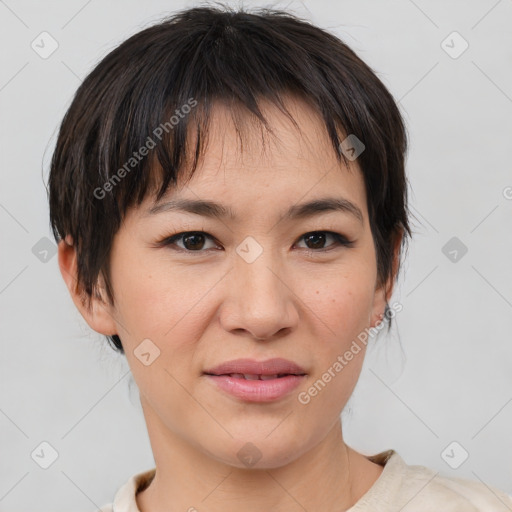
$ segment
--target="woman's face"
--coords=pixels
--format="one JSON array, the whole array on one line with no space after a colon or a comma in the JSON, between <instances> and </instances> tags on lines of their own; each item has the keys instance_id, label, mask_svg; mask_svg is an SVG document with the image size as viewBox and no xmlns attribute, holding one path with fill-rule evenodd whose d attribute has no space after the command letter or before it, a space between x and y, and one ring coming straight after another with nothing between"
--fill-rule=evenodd
<instances>
[{"instance_id":1,"label":"woman's face","mask_svg":"<svg viewBox=\"0 0 512 512\"><path fill-rule=\"evenodd\" d=\"M337 371L333 370L360 333L376 323L385 306L384 290L376 290L376 257L369 223L363 179L354 161L350 170L339 165L319 116L304 103L290 98L288 105L302 130L302 136L280 112L269 105L263 110L281 143L268 139L266 153L262 152L261 133L256 124L246 134L242 156L228 110L220 104L214 110L207 153L189 184L169 191L152 214L148 211L155 205L149 196L141 206L130 210L115 238L111 255L111 276L116 304L108 312L112 322L111 331L119 334L139 392L149 430L184 442L215 459L236 467L244 467L243 451L252 451L259 459L258 467L277 467L295 459L323 440L338 423L339 417L356 384L364 358L364 347ZM221 388L206 370L239 357L262 361L272 358L285 358L301 366L306 375L296 378L298 385L280 396L261 401L235 396ZM208 210L192 213L164 206L176 199L216 202L234 215L218 217L207 214ZM352 209L306 209L303 215L285 215L301 211L299 205L326 198L353 203ZM174 234L192 231L203 233L181 237L166 245L160 242ZM338 234L353 244L343 246L332 233Z\"/></svg>"}]
</instances>

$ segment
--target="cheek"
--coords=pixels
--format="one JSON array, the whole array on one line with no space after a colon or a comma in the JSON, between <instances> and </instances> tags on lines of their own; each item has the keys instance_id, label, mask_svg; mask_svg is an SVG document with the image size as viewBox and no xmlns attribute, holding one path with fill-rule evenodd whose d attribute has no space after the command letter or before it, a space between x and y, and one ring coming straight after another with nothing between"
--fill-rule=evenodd
<instances>
[{"instance_id":1,"label":"cheek","mask_svg":"<svg viewBox=\"0 0 512 512\"><path fill-rule=\"evenodd\" d=\"M211 277L202 281L186 279L191 274L177 270L170 271L168 265L150 265L134 258L127 258L117 268L116 281L113 285L116 292L119 323L126 329L122 339L128 361L139 389L153 409L173 410L173 417L181 417L191 405L189 394L181 386L191 379L193 363L198 342L203 334L207 313L205 307L208 302L204 300L205 290L214 286L215 280ZM150 364L145 365L141 355L144 352L149 353Z\"/></svg>"},{"instance_id":2,"label":"cheek","mask_svg":"<svg viewBox=\"0 0 512 512\"><path fill-rule=\"evenodd\" d=\"M152 335L160 337L174 328L182 319L186 318L189 311L193 314L193 307L200 299L201 295L198 286L187 272L180 272L180 267L172 268L164 258L145 258L136 254L132 254L127 257L118 259L116 263L116 270L113 274L113 286L116 293L116 302L117 310L130 333L146 336ZM208 282L203 282L202 286L208 286Z\"/></svg>"},{"instance_id":3,"label":"cheek","mask_svg":"<svg viewBox=\"0 0 512 512\"><path fill-rule=\"evenodd\" d=\"M125 330L124 335L120 332L127 354L133 361L133 365L135 372L141 365L135 358L134 352L143 340L149 339L157 347L159 354L154 366L165 368L182 381L190 378L190 368L196 356L197 346L204 334L205 329L215 311L212 300L214 289L220 277L212 272L202 273L196 269L186 268L175 265L171 267L168 260L158 258L149 263L149 258L139 258L132 256L120 261L113 276L113 284L116 295L117 314L120 328ZM141 374L142 380L147 378Z\"/></svg>"},{"instance_id":4,"label":"cheek","mask_svg":"<svg viewBox=\"0 0 512 512\"><path fill-rule=\"evenodd\" d=\"M337 272L322 275L310 276L307 281L302 282L300 295L303 301L318 320L318 324L323 324L326 332L336 341L336 345L345 342L352 336L357 335L360 330L368 326L374 298L374 274L367 268L354 266L349 269L345 268Z\"/></svg>"},{"instance_id":5,"label":"cheek","mask_svg":"<svg viewBox=\"0 0 512 512\"><path fill-rule=\"evenodd\" d=\"M368 327L373 295L372 282L363 274L344 273L325 283L323 288L317 286L306 295L306 302L313 313L309 316L314 324L312 338L314 342L309 347L310 354L314 354L315 364L315 371L309 382L309 386L304 391L303 400L309 402L304 406L309 410L303 421L313 429L317 417L324 416L328 425L336 420L349 399L358 380L364 360L366 345L358 340L358 335Z\"/></svg>"}]
</instances>

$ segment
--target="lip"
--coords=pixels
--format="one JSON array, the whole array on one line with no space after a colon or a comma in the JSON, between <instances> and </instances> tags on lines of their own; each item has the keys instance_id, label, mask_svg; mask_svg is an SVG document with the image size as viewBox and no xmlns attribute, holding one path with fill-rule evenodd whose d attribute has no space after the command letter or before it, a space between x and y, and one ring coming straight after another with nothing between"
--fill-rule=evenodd
<instances>
[{"instance_id":1,"label":"lip","mask_svg":"<svg viewBox=\"0 0 512 512\"><path fill-rule=\"evenodd\" d=\"M204 372L206 377L223 391L244 401L259 402L268 402L280 399L287 395L301 383L306 377L306 372L302 367L292 361L281 358L274 358L263 361L257 361L253 359L238 359L225 362ZM263 380L247 380L240 376L230 376L234 374L248 374L261 376L284 375L280 377Z\"/></svg>"},{"instance_id":2,"label":"lip","mask_svg":"<svg viewBox=\"0 0 512 512\"><path fill-rule=\"evenodd\" d=\"M228 375L207 375L208 380L213 382L217 387L231 395L244 401L255 402L268 402L280 399L286 396L302 382L306 375L290 375L283 377L266 380L247 380L243 378L232 377Z\"/></svg>"},{"instance_id":3,"label":"lip","mask_svg":"<svg viewBox=\"0 0 512 512\"><path fill-rule=\"evenodd\" d=\"M292 361L281 358L274 358L263 361L258 361L253 359L243 358L229 361L223 363L205 371L204 373L218 376L237 373L241 374L264 375L286 374L299 375L305 375L306 373L304 369Z\"/></svg>"}]
</instances>

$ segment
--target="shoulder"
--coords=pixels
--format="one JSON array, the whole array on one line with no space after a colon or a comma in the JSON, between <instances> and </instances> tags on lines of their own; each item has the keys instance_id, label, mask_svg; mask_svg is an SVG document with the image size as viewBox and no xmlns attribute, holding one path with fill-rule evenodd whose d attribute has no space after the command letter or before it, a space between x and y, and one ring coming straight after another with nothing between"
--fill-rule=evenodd
<instances>
[{"instance_id":1,"label":"shoulder","mask_svg":"<svg viewBox=\"0 0 512 512\"><path fill-rule=\"evenodd\" d=\"M405 474L404 491L416 508L422 507L426 510L435 503L444 511L449 512L510 512L512 508L512 497L499 490L480 481L446 476L423 466L407 466ZM404 512L410 509L406 508Z\"/></svg>"},{"instance_id":2,"label":"shoulder","mask_svg":"<svg viewBox=\"0 0 512 512\"><path fill-rule=\"evenodd\" d=\"M112 503L103 505L99 510L97 508L94 512L123 512L139 512L136 501L136 495L150 484L156 473L156 467L148 470L132 475L116 492Z\"/></svg>"},{"instance_id":3,"label":"shoulder","mask_svg":"<svg viewBox=\"0 0 512 512\"><path fill-rule=\"evenodd\" d=\"M362 512L368 510L401 510L401 512L429 512L434 509L444 512L510 512L512 508L512 497L497 488L488 485L480 481L453 477L448 476L421 465L408 465L396 451L388 450L369 459L375 461L381 461L385 463L384 469L379 478L372 487L349 512Z\"/></svg>"}]
</instances>

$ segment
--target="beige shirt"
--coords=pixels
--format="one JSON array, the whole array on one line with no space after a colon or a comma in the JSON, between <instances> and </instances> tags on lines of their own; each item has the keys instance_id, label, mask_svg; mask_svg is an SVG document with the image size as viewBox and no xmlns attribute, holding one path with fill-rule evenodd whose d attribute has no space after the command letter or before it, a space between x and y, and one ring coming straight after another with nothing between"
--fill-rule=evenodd
<instances>
[{"instance_id":1,"label":"beige shirt","mask_svg":"<svg viewBox=\"0 0 512 512\"><path fill-rule=\"evenodd\" d=\"M416 465L407 465L395 450L389 450L366 458L385 467L371 488L346 512L512 512L512 497L497 489L478 481L444 476L424 466ZM156 468L132 476L117 492L112 503L101 508L101 512L140 512L136 503L135 494L149 485L155 474Z\"/></svg>"}]
</instances>

